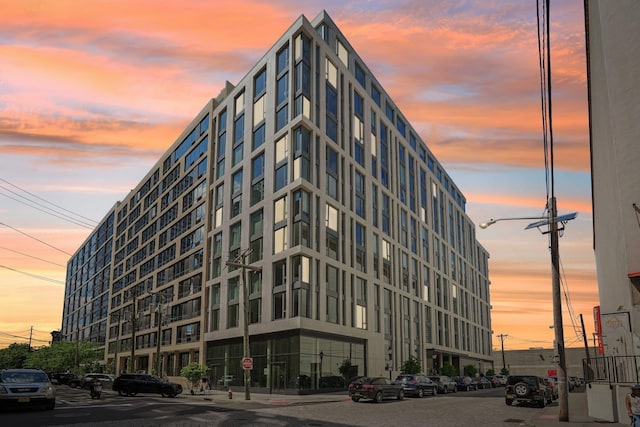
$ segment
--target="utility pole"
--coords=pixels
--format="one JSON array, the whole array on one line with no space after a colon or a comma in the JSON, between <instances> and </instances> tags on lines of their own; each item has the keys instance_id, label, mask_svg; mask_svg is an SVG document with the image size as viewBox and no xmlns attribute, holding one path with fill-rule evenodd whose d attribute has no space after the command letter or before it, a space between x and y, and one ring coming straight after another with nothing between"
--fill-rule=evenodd
<instances>
[{"instance_id":1,"label":"utility pole","mask_svg":"<svg viewBox=\"0 0 640 427\"><path fill-rule=\"evenodd\" d=\"M243 331L243 337L244 359L250 358L249 337L249 323L248 286L246 278L246 270L261 271L263 267L253 266L246 264L246 256L251 253L251 249L245 251L239 256L240 262L234 261L227 261L226 265L243 269L242 270L241 275L241 279L243 295L244 326ZM250 392L249 383L250 369L244 368L244 378L245 400L250 400Z\"/></svg>"},{"instance_id":2,"label":"utility pole","mask_svg":"<svg viewBox=\"0 0 640 427\"><path fill-rule=\"evenodd\" d=\"M503 334L501 334L497 336L499 337L501 341L501 350L502 354L503 370L502 374L505 374L507 370L506 369L506 365L504 347L504 338L505 338L509 335Z\"/></svg>"},{"instance_id":3,"label":"utility pole","mask_svg":"<svg viewBox=\"0 0 640 427\"><path fill-rule=\"evenodd\" d=\"M29 342L28 347L28 351L31 352L32 341L32 337L33 327L32 325L30 329Z\"/></svg>"},{"instance_id":4,"label":"utility pole","mask_svg":"<svg viewBox=\"0 0 640 427\"><path fill-rule=\"evenodd\" d=\"M590 354L589 350L588 345L584 323L583 316L584 315L580 314L580 318L582 331L583 340L585 348L586 354L587 365L591 364Z\"/></svg>"},{"instance_id":5,"label":"utility pole","mask_svg":"<svg viewBox=\"0 0 640 427\"><path fill-rule=\"evenodd\" d=\"M112 319L117 318L117 326L116 340L114 352L114 375L118 377L118 349L119 341L120 327L120 323L122 314L123 313L119 312L115 314L112 314Z\"/></svg>"},{"instance_id":6,"label":"utility pole","mask_svg":"<svg viewBox=\"0 0 640 427\"><path fill-rule=\"evenodd\" d=\"M132 304L131 319L131 361L129 369L129 373L135 373L135 345L136 323L137 314L136 311L137 296L137 291L135 287L130 290L130 292L133 298Z\"/></svg>"},{"instance_id":7,"label":"utility pole","mask_svg":"<svg viewBox=\"0 0 640 427\"><path fill-rule=\"evenodd\" d=\"M160 298L162 302L158 302L156 310L157 328L157 334L156 361L156 375L161 378L161 355L160 351L161 345L161 337L162 315L162 311L164 307L164 295L153 293L151 294Z\"/></svg>"}]
</instances>

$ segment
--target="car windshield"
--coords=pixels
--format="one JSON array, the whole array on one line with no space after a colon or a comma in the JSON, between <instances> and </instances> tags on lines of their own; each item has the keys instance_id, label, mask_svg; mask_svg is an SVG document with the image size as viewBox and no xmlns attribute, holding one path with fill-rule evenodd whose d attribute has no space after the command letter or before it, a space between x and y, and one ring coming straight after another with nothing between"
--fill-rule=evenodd
<instances>
[{"instance_id":1,"label":"car windshield","mask_svg":"<svg viewBox=\"0 0 640 427\"><path fill-rule=\"evenodd\" d=\"M48 378L45 373L41 372L3 372L0 377L0 381L6 383L38 383L47 382Z\"/></svg>"}]
</instances>

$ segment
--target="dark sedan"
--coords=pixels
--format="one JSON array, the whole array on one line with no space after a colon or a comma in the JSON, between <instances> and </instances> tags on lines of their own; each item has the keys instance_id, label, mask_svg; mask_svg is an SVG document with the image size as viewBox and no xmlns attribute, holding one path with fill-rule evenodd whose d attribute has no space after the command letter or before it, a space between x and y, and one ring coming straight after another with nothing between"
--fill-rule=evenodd
<instances>
[{"instance_id":1,"label":"dark sedan","mask_svg":"<svg viewBox=\"0 0 640 427\"><path fill-rule=\"evenodd\" d=\"M457 379L456 383L457 387L457 390L462 391L468 391L477 390L478 387L477 384L471 377L465 376L466 377L461 377Z\"/></svg>"},{"instance_id":2,"label":"dark sedan","mask_svg":"<svg viewBox=\"0 0 640 427\"><path fill-rule=\"evenodd\" d=\"M423 375L415 374L401 374L396 378L395 382L402 385L404 390L404 395L412 395L421 398L426 394L433 395L437 394L437 385L429 378Z\"/></svg>"},{"instance_id":3,"label":"dark sedan","mask_svg":"<svg viewBox=\"0 0 640 427\"><path fill-rule=\"evenodd\" d=\"M404 400L404 390L401 384L392 383L388 378L382 377L363 377L349 384L349 396L355 403L363 399L368 399L373 400L377 403L381 403L384 398L395 398L399 400Z\"/></svg>"},{"instance_id":4,"label":"dark sedan","mask_svg":"<svg viewBox=\"0 0 640 427\"><path fill-rule=\"evenodd\" d=\"M165 381L154 376L146 374L123 374L116 378L113 384L112 389L122 395L134 396L138 393L155 393L160 394L164 397L174 397L182 392L182 385Z\"/></svg>"}]
</instances>

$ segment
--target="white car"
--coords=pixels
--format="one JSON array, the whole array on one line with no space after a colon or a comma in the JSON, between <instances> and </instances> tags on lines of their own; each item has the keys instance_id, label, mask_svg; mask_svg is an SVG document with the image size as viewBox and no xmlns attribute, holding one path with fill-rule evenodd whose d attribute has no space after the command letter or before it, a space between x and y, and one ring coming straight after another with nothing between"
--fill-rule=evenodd
<instances>
[{"instance_id":1,"label":"white car","mask_svg":"<svg viewBox=\"0 0 640 427\"><path fill-rule=\"evenodd\" d=\"M46 373L38 369L5 369L0 371L0 407L19 408L31 406L37 407L41 407L48 410L53 410L55 406L55 389Z\"/></svg>"}]
</instances>

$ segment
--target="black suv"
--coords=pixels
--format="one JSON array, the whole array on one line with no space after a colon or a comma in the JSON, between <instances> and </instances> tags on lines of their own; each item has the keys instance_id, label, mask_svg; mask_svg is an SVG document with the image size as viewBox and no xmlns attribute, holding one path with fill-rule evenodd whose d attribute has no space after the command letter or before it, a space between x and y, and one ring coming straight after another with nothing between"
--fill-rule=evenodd
<instances>
[{"instance_id":1,"label":"black suv","mask_svg":"<svg viewBox=\"0 0 640 427\"><path fill-rule=\"evenodd\" d=\"M534 375L510 375L507 379L505 389L505 403L510 406L514 401L518 403L521 402L534 403L541 407L545 407L549 403L551 403L553 398L552 393L552 389L547 386L542 378Z\"/></svg>"},{"instance_id":2,"label":"black suv","mask_svg":"<svg viewBox=\"0 0 640 427\"><path fill-rule=\"evenodd\" d=\"M122 374L114 380L112 388L114 391L118 391L119 395L135 396L138 393L156 393L160 394L164 397L174 397L182 392L182 385L165 381L154 376L146 374Z\"/></svg>"}]
</instances>

